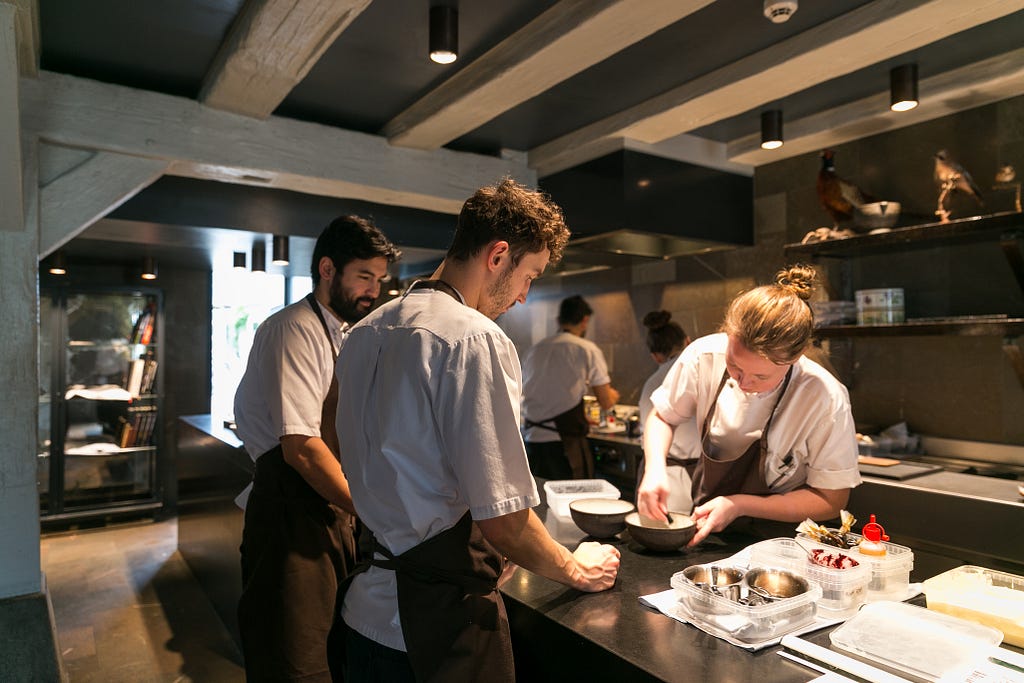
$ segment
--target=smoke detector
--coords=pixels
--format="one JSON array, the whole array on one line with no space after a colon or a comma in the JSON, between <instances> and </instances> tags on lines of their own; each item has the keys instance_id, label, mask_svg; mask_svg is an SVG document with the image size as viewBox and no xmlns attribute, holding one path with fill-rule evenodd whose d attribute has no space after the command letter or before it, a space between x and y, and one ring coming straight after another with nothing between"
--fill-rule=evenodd
<instances>
[{"instance_id":1,"label":"smoke detector","mask_svg":"<svg viewBox=\"0 0 1024 683\"><path fill-rule=\"evenodd\" d=\"M774 23L782 23L788 20L798 9L798 0L764 0L764 15Z\"/></svg>"}]
</instances>

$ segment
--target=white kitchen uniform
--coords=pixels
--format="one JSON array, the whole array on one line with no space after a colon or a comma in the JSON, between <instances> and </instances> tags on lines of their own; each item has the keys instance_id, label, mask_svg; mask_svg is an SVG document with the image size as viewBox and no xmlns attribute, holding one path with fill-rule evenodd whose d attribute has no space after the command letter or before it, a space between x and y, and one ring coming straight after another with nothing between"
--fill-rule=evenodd
<instances>
[{"instance_id":1,"label":"white kitchen uniform","mask_svg":"<svg viewBox=\"0 0 1024 683\"><path fill-rule=\"evenodd\" d=\"M536 422L548 420L576 406L587 392L587 388L609 384L610 379L604 355L594 343L571 333L562 331L537 343L528 351L523 368L523 413L526 419ZM524 427L524 439L530 442L548 442L561 440L557 431L540 427Z\"/></svg>"},{"instance_id":2,"label":"white kitchen uniform","mask_svg":"<svg viewBox=\"0 0 1024 683\"><path fill-rule=\"evenodd\" d=\"M693 509L691 490L691 478L685 467L671 460L695 462L700 458L700 442L699 429L695 419L688 419L676 426L673 435L669 450L669 459L666 474L669 480L669 497L666 503L668 510L688 513ZM646 380L641 390L638 407L641 426L645 425L647 418L654 409L651 397L654 391L660 386L680 354L676 354L659 365L658 369ZM641 481L643 474L642 463L637 474L637 481Z\"/></svg>"},{"instance_id":3,"label":"white kitchen uniform","mask_svg":"<svg viewBox=\"0 0 1024 683\"><path fill-rule=\"evenodd\" d=\"M280 437L287 435L321 436L320 426L322 406L329 389L334 365L334 357L320 321L307 301L303 299L286 307L267 318L257 329L245 371L234 396L234 416L237 433L253 461L280 444ZM318 303L336 349L340 349L346 337L347 324L339 320L332 311ZM251 485L237 499L239 506L244 508Z\"/></svg>"},{"instance_id":4,"label":"white kitchen uniform","mask_svg":"<svg viewBox=\"0 0 1024 683\"><path fill-rule=\"evenodd\" d=\"M536 506L540 501L519 431L521 370L514 344L493 321L444 292L433 289L411 289L401 298L385 304L351 329L350 338L338 359L337 374L341 388L337 424L339 434L344 434L341 459L359 515L381 544L397 555L454 526L468 509L474 520L493 518ZM406 650L399 618L395 572L374 566L356 576L345 597L342 615L346 623L360 634L393 649Z\"/></svg>"},{"instance_id":5,"label":"white kitchen uniform","mask_svg":"<svg viewBox=\"0 0 1024 683\"><path fill-rule=\"evenodd\" d=\"M802 356L794 365L789 385L775 413L769 435L764 477L772 492L787 492L805 484L821 489L845 489L861 484L854 425L847 389L821 366ZM669 370L663 383L652 395L653 406L667 423L678 424L707 415L719 383L726 369L725 358L728 336L720 333L698 339L688 346ZM728 379L721 391L710 427L711 444L723 461L738 456L757 440L776 401L779 388L757 394L743 392L734 380Z\"/></svg>"}]
</instances>

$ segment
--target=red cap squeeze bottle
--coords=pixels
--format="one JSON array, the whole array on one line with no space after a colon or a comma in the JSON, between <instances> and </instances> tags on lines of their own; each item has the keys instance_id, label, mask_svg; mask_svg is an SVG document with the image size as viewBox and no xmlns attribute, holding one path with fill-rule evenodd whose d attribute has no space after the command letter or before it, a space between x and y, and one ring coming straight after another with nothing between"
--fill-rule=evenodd
<instances>
[{"instance_id":1,"label":"red cap squeeze bottle","mask_svg":"<svg viewBox=\"0 0 1024 683\"><path fill-rule=\"evenodd\" d=\"M882 556L886 555L887 551L882 541L889 541L889 536L885 534L884 529L881 525L876 522L876 516L871 513L869 522L862 527L862 539L859 545L859 552L862 554L876 556Z\"/></svg>"}]
</instances>

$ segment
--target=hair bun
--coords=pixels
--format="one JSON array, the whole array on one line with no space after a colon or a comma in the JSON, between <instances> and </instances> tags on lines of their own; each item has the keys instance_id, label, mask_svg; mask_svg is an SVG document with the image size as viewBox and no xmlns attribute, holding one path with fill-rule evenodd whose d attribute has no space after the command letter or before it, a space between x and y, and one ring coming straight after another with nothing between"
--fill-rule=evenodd
<instances>
[{"instance_id":1,"label":"hair bun","mask_svg":"<svg viewBox=\"0 0 1024 683\"><path fill-rule=\"evenodd\" d=\"M660 310L656 311L652 311L646 314L643 319L643 325L649 329L657 329L663 327L668 324L671 319L671 313L665 310Z\"/></svg>"},{"instance_id":2,"label":"hair bun","mask_svg":"<svg viewBox=\"0 0 1024 683\"><path fill-rule=\"evenodd\" d=\"M804 301L808 301L813 293L816 284L817 276L816 270L810 266L798 264L786 268L778 272L775 280L777 285L790 291Z\"/></svg>"}]
</instances>

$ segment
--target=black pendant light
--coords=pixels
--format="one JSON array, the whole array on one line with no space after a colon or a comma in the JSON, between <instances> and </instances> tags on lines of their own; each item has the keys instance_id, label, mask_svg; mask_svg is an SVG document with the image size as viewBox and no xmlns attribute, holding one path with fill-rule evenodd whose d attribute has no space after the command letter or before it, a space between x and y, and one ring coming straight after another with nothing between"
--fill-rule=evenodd
<instances>
[{"instance_id":1,"label":"black pendant light","mask_svg":"<svg viewBox=\"0 0 1024 683\"><path fill-rule=\"evenodd\" d=\"M261 243L253 244L252 253L252 264L251 268L252 272L266 272L266 259L265 246Z\"/></svg>"},{"instance_id":2,"label":"black pendant light","mask_svg":"<svg viewBox=\"0 0 1024 683\"><path fill-rule=\"evenodd\" d=\"M907 111L918 106L919 102L918 95L918 79L917 66L914 62L895 67L890 72L890 89L891 99L890 110L899 112Z\"/></svg>"},{"instance_id":3,"label":"black pendant light","mask_svg":"<svg viewBox=\"0 0 1024 683\"><path fill-rule=\"evenodd\" d=\"M141 278L147 280L153 280L157 279L157 265L154 257L146 255L143 259L143 263L141 273Z\"/></svg>"},{"instance_id":4,"label":"black pendant light","mask_svg":"<svg viewBox=\"0 0 1024 683\"><path fill-rule=\"evenodd\" d=\"M761 113L761 148L767 150L777 149L783 145L783 123L781 110L769 110Z\"/></svg>"},{"instance_id":5,"label":"black pendant light","mask_svg":"<svg viewBox=\"0 0 1024 683\"><path fill-rule=\"evenodd\" d=\"M50 274L63 276L67 274L67 262L65 253L62 251L58 251L53 255L49 261L48 271Z\"/></svg>"},{"instance_id":6,"label":"black pendant light","mask_svg":"<svg viewBox=\"0 0 1024 683\"><path fill-rule=\"evenodd\" d=\"M244 252L233 252L233 268L237 270L245 270L247 266L247 254Z\"/></svg>"},{"instance_id":7,"label":"black pendant light","mask_svg":"<svg viewBox=\"0 0 1024 683\"><path fill-rule=\"evenodd\" d=\"M272 263L275 265L288 265L289 261L289 237L286 235L274 235L272 245Z\"/></svg>"},{"instance_id":8,"label":"black pendant light","mask_svg":"<svg viewBox=\"0 0 1024 683\"><path fill-rule=\"evenodd\" d=\"M457 60L458 50L458 9L450 6L432 6L429 12L429 54L432 61L441 64L449 64Z\"/></svg>"}]
</instances>

